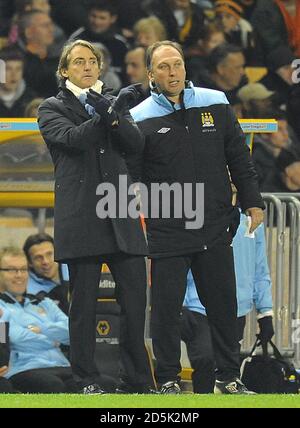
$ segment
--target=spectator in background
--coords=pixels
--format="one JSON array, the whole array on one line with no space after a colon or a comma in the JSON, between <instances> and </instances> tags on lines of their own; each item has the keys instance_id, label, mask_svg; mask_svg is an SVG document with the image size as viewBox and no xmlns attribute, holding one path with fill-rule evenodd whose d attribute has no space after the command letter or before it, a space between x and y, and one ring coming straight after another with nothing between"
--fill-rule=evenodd
<instances>
[{"instance_id":1,"label":"spectator in background","mask_svg":"<svg viewBox=\"0 0 300 428\"><path fill-rule=\"evenodd\" d=\"M216 0L215 7L216 16L222 27L226 35L227 42L238 46L242 47L246 58L247 65L257 65L262 63L263 59L257 48L257 44L252 26L247 20L243 18L244 9L239 3L231 0Z\"/></svg>"},{"instance_id":2,"label":"spectator in background","mask_svg":"<svg viewBox=\"0 0 300 428\"><path fill-rule=\"evenodd\" d=\"M204 15L202 9L196 4L191 2L191 0L150 0L144 2L144 10L150 15L155 15L162 21L166 28L169 39L179 42L183 47L186 55L188 56L189 52L189 48L196 44L198 40L202 38L204 26Z\"/></svg>"},{"instance_id":3,"label":"spectator in background","mask_svg":"<svg viewBox=\"0 0 300 428\"><path fill-rule=\"evenodd\" d=\"M209 78L208 73L209 60L209 56L213 49L222 44L226 43L225 33L217 22L212 22L205 26L203 38L198 40L197 46L193 50L193 56L187 59L186 64L187 71L187 75L194 83L205 81Z\"/></svg>"},{"instance_id":4,"label":"spectator in background","mask_svg":"<svg viewBox=\"0 0 300 428\"><path fill-rule=\"evenodd\" d=\"M126 67L127 78L131 84L141 83L145 95L145 99L150 94L149 89L149 80L146 65L146 52L145 48L141 47L136 47L130 50L129 50L127 54L125 59Z\"/></svg>"},{"instance_id":5,"label":"spectator in background","mask_svg":"<svg viewBox=\"0 0 300 428\"><path fill-rule=\"evenodd\" d=\"M261 81L267 88L271 90L276 92L276 102L278 106L286 105L291 94L294 88L292 75L293 77L294 68L292 67L292 63L294 59L294 56L287 47L282 46L273 50L267 57L268 73Z\"/></svg>"},{"instance_id":6,"label":"spectator in background","mask_svg":"<svg viewBox=\"0 0 300 428\"><path fill-rule=\"evenodd\" d=\"M275 169L278 172L276 161L282 149L288 149L292 145L285 113L280 111L270 112L269 117L276 119L278 123L278 131L274 133L255 134L254 138L253 153L252 157L258 176L260 191L271 191L271 186L275 192L274 186L270 184L270 179Z\"/></svg>"},{"instance_id":7,"label":"spectator in background","mask_svg":"<svg viewBox=\"0 0 300 428\"><path fill-rule=\"evenodd\" d=\"M69 344L68 319L52 300L26 296L26 290L28 278L28 267L25 255L21 250L13 248L5 248L0 254L0 281L2 292L0 296L0 308L3 314L2 320L9 323L10 356L9 369L4 377L11 381L15 389L24 393L60 393L74 391L74 384L69 361L64 356L59 348L59 344Z\"/></svg>"},{"instance_id":8,"label":"spectator in background","mask_svg":"<svg viewBox=\"0 0 300 428\"><path fill-rule=\"evenodd\" d=\"M45 99L41 98L35 98L27 104L24 113L24 117L29 118L37 118L38 109L40 105L43 101Z\"/></svg>"},{"instance_id":9,"label":"spectator in background","mask_svg":"<svg viewBox=\"0 0 300 428\"><path fill-rule=\"evenodd\" d=\"M291 92L290 92L286 107L287 107L287 114L289 123L295 131L297 135L299 142L300 140L300 123L299 119L300 105L300 82L295 81ZM299 72L298 70L298 74L297 81L299 78Z\"/></svg>"},{"instance_id":10,"label":"spectator in background","mask_svg":"<svg viewBox=\"0 0 300 428\"><path fill-rule=\"evenodd\" d=\"M11 27L9 36L9 40L10 44L18 43L24 50L24 42L19 36L19 24L18 22L20 18L24 13L34 11L39 11L44 13L50 16L51 12L51 6L48 0L15 0L16 13L13 20ZM56 24L54 22L54 40L51 46L49 46L48 53L49 57L58 57L63 46L66 41L66 37L63 30Z\"/></svg>"},{"instance_id":11,"label":"spectator in background","mask_svg":"<svg viewBox=\"0 0 300 428\"><path fill-rule=\"evenodd\" d=\"M261 119L266 118L269 114L270 110L274 109L273 101L273 97L275 92L267 89L263 84L259 83L249 83L241 88L238 92L237 95L239 99L242 103L242 113L240 117L245 118L256 118Z\"/></svg>"},{"instance_id":12,"label":"spectator in background","mask_svg":"<svg viewBox=\"0 0 300 428\"><path fill-rule=\"evenodd\" d=\"M49 16L50 15L37 11L24 13L20 18L19 23L20 36L25 43L25 51L24 49L25 62L24 77L26 82L34 89L38 96L43 97L48 97L54 95L57 91L56 71L58 63L58 58L49 58L49 48L52 44L54 40L54 29L53 22Z\"/></svg>"},{"instance_id":13,"label":"spectator in background","mask_svg":"<svg viewBox=\"0 0 300 428\"><path fill-rule=\"evenodd\" d=\"M257 3L257 0L238 0L239 4L243 7L244 11L244 16L246 20L251 21L252 15Z\"/></svg>"},{"instance_id":14,"label":"spectator in background","mask_svg":"<svg viewBox=\"0 0 300 428\"><path fill-rule=\"evenodd\" d=\"M136 44L142 46L146 48L150 46L155 42L165 40L167 36L166 30L161 20L154 16L149 16L151 17L143 18L136 22L133 28L134 36Z\"/></svg>"},{"instance_id":15,"label":"spectator in background","mask_svg":"<svg viewBox=\"0 0 300 428\"><path fill-rule=\"evenodd\" d=\"M112 70L116 72L120 78L122 82L125 82L125 73L124 66L125 56L128 50L128 46L125 38L116 32L116 24L118 17L117 10L112 2L108 0L95 0L90 4L88 15L88 22L86 26L80 28L71 35L69 40L72 41L80 39L88 41L92 43L102 43L107 49L111 56L111 64Z\"/></svg>"},{"instance_id":16,"label":"spectator in background","mask_svg":"<svg viewBox=\"0 0 300 428\"><path fill-rule=\"evenodd\" d=\"M290 151L282 150L282 151L278 158L277 164L279 168L282 173L282 180L284 184L288 191L295 192L300 192L300 160L299 151L297 154Z\"/></svg>"},{"instance_id":17,"label":"spectator in background","mask_svg":"<svg viewBox=\"0 0 300 428\"><path fill-rule=\"evenodd\" d=\"M225 34L223 30L220 25L216 22L211 22L205 26L203 38L198 40L198 44L200 48L200 54L207 56L210 54L213 49L222 44L226 42Z\"/></svg>"},{"instance_id":18,"label":"spectator in background","mask_svg":"<svg viewBox=\"0 0 300 428\"><path fill-rule=\"evenodd\" d=\"M86 25L87 21L87 13L88 7L92 0L51 0L52 11L52 15L54 20L64 31L67 36L71 34L77 29L82 26Z\"/></svg>"},{"instance_id":19,"label":"spectator in background","mask_svg":"<svg viewBox=\"0 0 300 428\"><path fill-rule=\"evenodd\" d=\"M254 238L246 237L245 234L248 228L248 223L246 214L241 214L241 221L233 241L238 309L238 333L240 346L243 339L246 320L246 316L254 306L257 312L257 319L259 327L259 338L264 344L274 336L272 301L272 286L267 259L264 226L260 225L254 233ZM215 362L210 329L205 308L199 299L192 274L189 270L187 281L187 288L183 308L181 321L182 325L182 339L186 343L188 356L193 370L192 379L194 393L207 394L213 392L215 381Z\"/></svg>"},{"instance_id":20,"label":"spectator in background","mask_svg":"<svg viewBox=\"0 0 300 428\"><path fill-rule=\"evenodd\" d=\"M15 3L10 0L0 0L0 37L7 37L9 30L10 19L12 18L14 11L14 4Z\"/></svg>"},{"instance_id":21,"label":"spectator in background","mask_svg":"<svg viewBox=\"0 0 300 428\"><path fill-rule=\"evenodd\" d=\"M133 36L133 27L137 21L146 16L145 12L143 9L142 0L115 0L116 5L118 13L118 26L121 30L122 34L128 39L131 39Z\"/></svg>"},{"instance_id":22,"label":"spectator in background","mask_svg":"<svg viewBox=\"0 0 300 428\"><path fill-rule=\"evenodd\" d=\"M29 88L24 80L23 74L24 72L24 58L22 54L19 50L12 48L4 48L0 53L0 59L5 62L6 70L6 82L0 85L0 117L4 118L19 117L24 117L26 105L35 97L35 93Z\"/></svg>"},{"instance_id":23,"label":"spectator in background","mask_svg":"<svg viewBox=\"0 0 300 428\"><path fill-rule=\"evenodd\" d=\"M207 80L202 82L196 82L194 83L205 87L222 91L225 93L228 100L233 107L238 104L237 93L246 78L245 75L245 59L242 48L225 43L213 49L209 57L209 75L207 75Z\"/></svg>"},{"instance_id":24,"label":"spectator in background","mask_svg":"<svg viewBox=\"0 0 300 428\"><path fill-rule=\"evenodd\" d=\"M261 43L265 57L276 48L281 47L289 47L291 53L293 52L296 56L300 56L300 4L298 0L257 0L257 4L251 18L253 26L257 33Z\"/></svg>"},{"instance_id":25,"label":"spectator in background","mask_svg":"<svg viewBox=\"0 0 300 428\"><path fill-rule=\"evenodd\" d=\"M50 235L43 233L29 236L24 243L23 249L28 261L29 269L29 279L27 289L27 293L41 297L48 297L54 301L64 313L68 314L69 308L68 294L69 290L69 274L67 265L58 263L54 261L54 240Z\"/></svg>"},{"instance_id":26,"label":"spectator in background","mask_svg":"<svg viewBox=\"0 0 300 428\"><path fill-rule=\"evenodd\" d=\"M268 176L264 185L267 190L265 191L274 192L300 192L300 152L298 146L292 145L288 149L282 148L276 160L276 166L273 170Z\"/></svg>"},{"instance_id":27,"label":"spectator in background","mask_svg":"<svg viewBox=\"0 0 300 428\"><path fill-rule=\"evenodd\" d=\"M117 73L112 69L111 64L111 56L109 52L105 46L103 44L99 43L94 43L94 44L100 51L102 55L103 62L102 63L102 80L106 87L112 89L111 93L115 95L116 94L118 93L122 85L122 83Z\"/></svg>"}]
</instances>

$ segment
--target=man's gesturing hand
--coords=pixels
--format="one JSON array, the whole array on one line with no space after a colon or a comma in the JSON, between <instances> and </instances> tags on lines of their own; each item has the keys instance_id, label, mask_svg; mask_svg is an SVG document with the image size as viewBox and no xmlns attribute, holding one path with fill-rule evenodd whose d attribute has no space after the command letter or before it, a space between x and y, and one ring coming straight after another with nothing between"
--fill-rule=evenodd
<instances>
[{"instance_id":1,"label":"man's gesturing hand","mask_svg":"<svg viewBox=\"0 0 300 428\"><path fill-rule=\"evenodd\" d=\"M142 84L140 83L136 83L138 84L133 84L121 89L118 96L116 100L115 99L114 107L118 112L122 112L125 108L129 109L135 106L140 100L143 95Z\"/></svg>"},{"instance_id":2,"label":"man's gesturing hand","mask_svg":"<svg viewBox=\"0 0 300 428\"><path fill-rule=\"evenodd\" d=\"M251 233L254 232L257 227L263 222L264 218L264 214L262 209L257 207L252 207L254 208L248 208L245 213L251 217L251 227L249 232Z\"/></svg>"},{"instance_id":3,"label":"man's gesturing hand","mask_svg":"<svg viewBox=\"0 0 300 428\"><path fill-rule=\"evenodd\" d=\"M99 94L96 92L92 90L91 89L87 95L86 102L86 103L92 106L95 110L106 123L108 125L112 127L118 125L118 117L110 101L105 97L101 94Z\"/></svg>"}]
</instances>

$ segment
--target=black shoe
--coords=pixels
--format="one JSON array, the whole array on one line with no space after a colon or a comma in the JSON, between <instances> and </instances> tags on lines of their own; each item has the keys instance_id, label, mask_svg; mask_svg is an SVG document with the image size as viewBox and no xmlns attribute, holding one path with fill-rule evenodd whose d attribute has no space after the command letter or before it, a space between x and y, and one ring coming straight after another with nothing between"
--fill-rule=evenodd
<instances>
[{"instance_id":1,"label":"black shoe","mask_svg":"<svg viewBox=\"0 0 300 428\"><path fill-rule=\"evenodd\" d=\"M107 392L100 387L97 383L93 383L93 384L88 385L82 388L79 392L79 393L84 394L106 394Z\"/></svg>"},{"instance_id":2,"label":"black shoe","mask_svg":"<svg viewBox=\"0 0 300 428\"><path fill-rule=\"evenodd\" d=\"M180 387L178 383L175 381L170 381L161 385L159 393L162 394L179 394L182 392Z\"/></svg>"},{"instance_id":3,"label":"black shoe","mask_svg":"<svg viewBox=\"0 0 300 428\"><path fill-rule=\"evenodd\" d=\"M117 394L158 394L158 392L147 385L134 385L122 382L116 389L115 392Z\"/></svg>"},{"instance_id":4,"label":"black shoe","mask_svg":"<svg viewBox=\"0 0 300 428\"><path fill-rule=\"evenodd\" d=\"M220 381L216 380L214 390L214 394L235 394L239 395L243 394L248 395L256 395L256 393L252 391L249 391L246 387L241 381L240 379L236 378L230 381Z\"/></svg>"}]
</instances>

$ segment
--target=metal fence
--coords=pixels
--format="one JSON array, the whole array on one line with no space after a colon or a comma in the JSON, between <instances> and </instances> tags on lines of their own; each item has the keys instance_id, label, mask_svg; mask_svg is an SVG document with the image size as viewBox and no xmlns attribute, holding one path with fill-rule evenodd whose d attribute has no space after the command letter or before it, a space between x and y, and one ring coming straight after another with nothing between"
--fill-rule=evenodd
<instances>
[{"instance_id":1,"label":"metal fence","mask_svg":"<svg viewBox=\"0 0 300 428\"><path fill-rule=\"evenodd\" d=\"M300 193L291 194L285 194L278 193L270 194L264 193L263 198L266 204L265 223L267 254L271 273L273 288L275 342L282 353L287 356L292 357L296 365L300 367ZM256 315L254 311L248 316L242 351L249 351L254 341L257 328Z\"/></svg>"}]
</instances>

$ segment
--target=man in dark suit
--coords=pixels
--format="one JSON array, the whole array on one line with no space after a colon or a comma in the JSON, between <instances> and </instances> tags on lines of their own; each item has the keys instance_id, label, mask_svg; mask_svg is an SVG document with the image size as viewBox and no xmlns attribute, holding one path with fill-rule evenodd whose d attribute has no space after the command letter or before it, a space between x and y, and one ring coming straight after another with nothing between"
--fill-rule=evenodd
<instances>
[{"instance_id":1,"label":"man in dark suit","mask_svg":"<svg viewBox=\"0 0 300 428\"><path fill-rule=\"evenodd\" d=\"M126 154L143 151L144 141L126 108L127 94L126 89L117 99L105 93L102 82L98 80L101 68L101 55L90 42L78 40L65 47L60 59L58 75L61 81L61 92L55 97L47 99L39 108L39 124L41 132L52 156L55 167L55 221L54 244L56 261L68 263L70 276L71 298L70 323L71 361L74 377L83 393L103 393L94 361L96 301L102 263L106 263L111 271L117 286L117 300L121 307L120 355L122 368L121 375L122 384L118 392L148 392L151 379L148 359L144 344L144 328L146 297L146 277L144 256L148 253L140 219L122 218L118 211L123 207L117 206L115 219L110 214L104 218L100 218L97 206L100 198L96 195L96 190L100 184L107 183L115 188L117 202L119 199L119 176L125 176L130 181L124 158Z\"/></svg>"}]
</instances>

